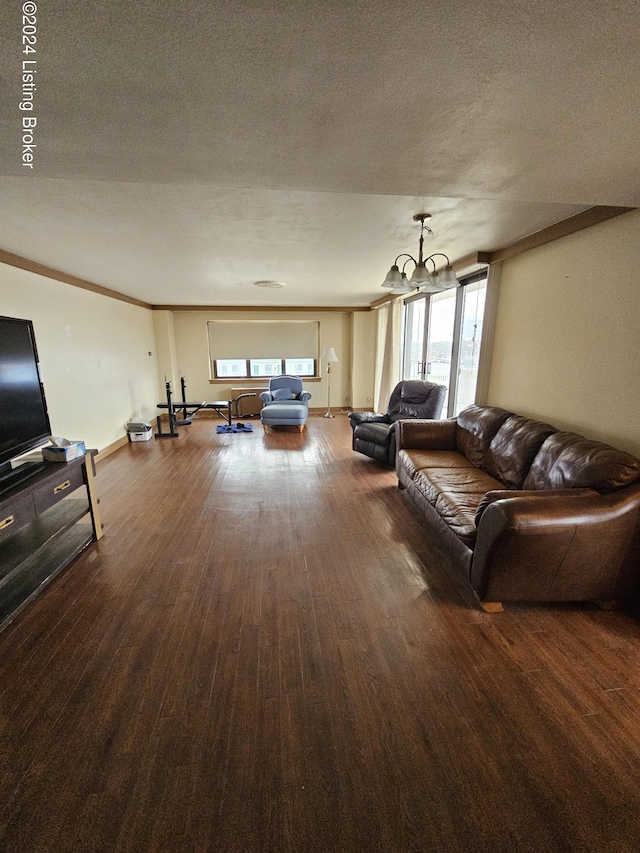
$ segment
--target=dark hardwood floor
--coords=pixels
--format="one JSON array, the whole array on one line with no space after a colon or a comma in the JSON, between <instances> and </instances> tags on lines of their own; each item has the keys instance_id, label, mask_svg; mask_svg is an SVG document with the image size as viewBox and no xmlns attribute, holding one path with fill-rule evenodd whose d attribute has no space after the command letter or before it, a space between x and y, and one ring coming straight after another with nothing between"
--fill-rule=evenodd
<instances>
[{"instance_id":1,"label":"dark hardwood floor","mask_svg":"<svg viewBox=\"0 0 640 853\"><path fill-rule=\"evenodd\" d=\"M292 853L407 853L411 851L499 853L620 853L640 850L640 625L631 615L600 611L590 606L510 606L491 616L471 607L390 471L351 451L347 418L310 416L306 433L280 432L218 435L211 419L180 429L180 438L129 445L99 464L97 482L106 537L89 548L0 637L0 853L206 853L210 851Z\"/></svg>"}]
</instances>

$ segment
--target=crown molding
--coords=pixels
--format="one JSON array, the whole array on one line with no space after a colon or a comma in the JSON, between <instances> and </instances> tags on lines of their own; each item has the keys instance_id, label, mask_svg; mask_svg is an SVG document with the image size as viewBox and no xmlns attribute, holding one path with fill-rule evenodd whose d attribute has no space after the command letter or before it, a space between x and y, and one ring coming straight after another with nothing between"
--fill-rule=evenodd
<instances>
[{"instance_id":1,"label":"crown molding","mask_svg":"<svg viewBox=\"0 0 640 853\"><path fill-rule=\"evenodd\" d=\"M370 306L286 306L220 305L189 305L172 304L168 305L154 305L148 306L153 310L158 311L162 310L176 312L207 312L216 311L239 312L318 312L341 313L366 312L370 310Z\"/></svg>"},{"instance_id":2,"label":"crown molding","mask_svg":"<svg viewBox=\"0 0 640 853\"><path fill-rule=\"evenodd\" d=\"M509 246L490 252L490 263L496 263L510 258L529 250L543 245L636 209L631 207L595 206L583 211L570 218L563 220L524 238Z\"/></svg>"},{"instance_id":3,"label":"crown molding","mask_svg":"<svg viewBox=\"0 0 640 853\"><path fill-rule=\"evenodd\" d=\"M144 308L151 309L150 304L94 283L49 267L14 254L0 249L0 262L30 272L73 286Z\"/></svg>"}]
</instances>

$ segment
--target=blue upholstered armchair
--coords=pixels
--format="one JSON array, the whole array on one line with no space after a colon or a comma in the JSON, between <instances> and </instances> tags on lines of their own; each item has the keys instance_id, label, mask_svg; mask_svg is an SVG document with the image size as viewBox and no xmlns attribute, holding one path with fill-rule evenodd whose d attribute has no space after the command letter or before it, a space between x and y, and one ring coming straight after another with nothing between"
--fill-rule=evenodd
<instances>
[{"instance_id":1,"label":"blue upholstered armchair","mask_svg":"<svg viewBox=\"0 0 640 853\"><path fill-rule=\"evenodd\" d=\"M271 378L269 382L269 390L260 394L260 399L264 402L265 406L271 403L302 403L308 407L308 400L312 397L311 393L304 391L302 381L298 376L281 375L276 377Z\"/></svg>"}]
</instances>

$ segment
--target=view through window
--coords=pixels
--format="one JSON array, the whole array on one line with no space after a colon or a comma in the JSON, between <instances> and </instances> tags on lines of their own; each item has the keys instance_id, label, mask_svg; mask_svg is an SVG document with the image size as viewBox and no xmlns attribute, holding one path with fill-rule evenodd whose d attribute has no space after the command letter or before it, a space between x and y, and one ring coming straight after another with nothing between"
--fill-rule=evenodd
<instances>
[{"instance_id":1,"label":"view through window","mask_svg":"<svg viewBox=\"0 0 640 853\"><path fill-rule=\"evenodd\" d=\"M474 402L476 389L486 296L487 271L462 280L460 287L435 294L422 294L405 301L404 346L404 364L403 375L404 379L419 378L447 386L447 394L442 413L451 417Z\"/></svg>"}]
</instances>

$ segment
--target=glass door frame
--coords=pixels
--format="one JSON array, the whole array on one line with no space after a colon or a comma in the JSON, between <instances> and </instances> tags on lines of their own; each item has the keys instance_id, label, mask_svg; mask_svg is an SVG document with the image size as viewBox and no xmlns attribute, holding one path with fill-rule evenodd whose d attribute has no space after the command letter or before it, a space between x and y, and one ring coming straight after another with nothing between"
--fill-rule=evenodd
<instances>
[{"instance_id":1,"label":"glass door frame","mask_svg":"<svg viewBox=\"0 0 640 853\"><path fill-rule=\"evenodd\" d=\"M455 291L454 323L452 332L453 338L452 344L448 391L447 413L443 413L445 417L453 417L455 410L458 385L462 327L463 317L465 286L486 279L488 285L489 267L482 270L463 277ZM410 349L412 342L410 331L411 309L411 304L423 299L425 304L424 324L422 332L422 361L417 363L422 365L422 370L418 371L420 380L428 380L428 363L427 359L429 340L429 325L432 294L419 292L408 297L404 301L403 347L402 356L402 373L403 379L416 378L410 376Z\"/></svg>"},{"instance_id":2,"label":"glass door frame","mask_svg":"<svg viewBox=\"0 0 640 853\"><path fill-rule=\"evenodd\" d=\"M427 371L427 332L429 321L430 300L426 298L428 294L416 293L403 301L404 307L403 338L402 367L402 378L405 380L413 378L425 379ZM419 301L424 301L424 315L422 328L421 357L417 363L422 368L417 370L418 376L411 376L411 349L413 342L413 337L411 333L412 310L410 306Z\"/></svg>"},{"instance_id":3,"label":"glass door frame","mask_svg":"<svg viewBox=\"0 0 640 853\"><path fill-rule=\"evenodd\" d=\"M461 338L462 318L464 299L464 285L460 284L456 289L455 298L455 307L452 348L447 411L447 417L453 417L455 409L457 393L459 373L459 365Z\"/></svg>"}]
</instances>

